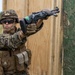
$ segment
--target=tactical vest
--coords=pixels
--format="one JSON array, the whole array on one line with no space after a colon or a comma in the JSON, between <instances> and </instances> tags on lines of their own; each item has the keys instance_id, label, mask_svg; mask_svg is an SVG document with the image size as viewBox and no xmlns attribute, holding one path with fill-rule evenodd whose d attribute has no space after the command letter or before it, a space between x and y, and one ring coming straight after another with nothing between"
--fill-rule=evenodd
<instances>
[{"instance_id":1,"label":"tactical vest","mask_svg":"<svg viewBox=\"0 0 75 75\"><path fill-rule=\"evenodd\" d=\"M0 56L2 60L1 59L2 64L1 64L6 74L10 74L9 73L11 74L17 72L26 71L28 67L29 64L30 66L31 60L31 51L28 49L26 49L25 44L26 40L26 36L23 40L20 40L18 36L20 34L16 33L10 37L10 35L8 34L1 34L0 37L0 51L2 51L2 54Z\"/></svg>"}]
</instances>

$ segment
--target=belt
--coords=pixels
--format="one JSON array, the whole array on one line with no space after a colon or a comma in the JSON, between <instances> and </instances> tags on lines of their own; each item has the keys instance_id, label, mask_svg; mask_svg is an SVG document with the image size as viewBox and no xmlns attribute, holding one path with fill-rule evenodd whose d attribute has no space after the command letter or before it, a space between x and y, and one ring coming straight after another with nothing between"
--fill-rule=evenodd
<instances>
[{"instance_id":1,"label":"belt","mask_svg":"<svg viewBox=\"0 0 75 75\"><path fill-rule=\"evenodd\" d=\"M17 72L13 73L15 72L9 72L3 74L5 75L29 75L29 73L24 71L22 72Z\"/></svg>"},{"instance_id":2,"label":"belt","mask_svg":"<svg viewBox=\"0 0 75 75\"><path fill-rule=\"evenodd\" d=\"M13 49L7 48L0 48L0 51L8 51Z\"/></svg>"}]
</instances>

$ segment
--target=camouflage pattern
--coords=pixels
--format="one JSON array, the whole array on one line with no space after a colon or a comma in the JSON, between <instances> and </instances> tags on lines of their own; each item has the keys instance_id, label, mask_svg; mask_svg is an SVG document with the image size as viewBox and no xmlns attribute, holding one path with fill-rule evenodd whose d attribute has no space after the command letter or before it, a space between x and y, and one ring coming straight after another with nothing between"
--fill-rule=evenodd
<instances>
[{"instance_id":1,"label":"camouflage pattern","mask_svg":"<svg viewBox=\"0 0 75 75\"><path fill-rule=\"evenodd\" d=\"M42 23L39 27L34 23L27 26L27 29L26 36L29 36L36 33L37 32L43 27L43 21Z\"/></svg>"},{"instance_id":2,"label":"camouflage pattern","mask_svg":"<svg viewBox=\"0 0 75 75\"><path fill-rule=\"evenodd\" d=\"M2 57L0 54L1 61L0 62L1 62L0 66L4 68L3 69L7 75L8 72L9 74L13 73L18 72L26 71L29 64L30 64L31 56L31 52L28 48L27 50L24 43L26 42L26 38L25 40L20 40L19 37L19 32L16 33L10 36L9 34L4 34L0 35L0 47L1 49L0 50L4 52L2 52ZM25 62L20 63L18 62L20 62L19 59L20 57L21 59L21 56L17 57L17 55L22 54L22 55L24 59L25 57L23 54L23 53L27 53L27 56L26 56L28 59L26 63L25 60L25 59L22 60ZM2 75L1 73L0 75Z\"/></svg>"},{"instance_id":3,"label":"camouflage pattern","mask_svg":"<svg viewBox=\"0 0 75 75\"><path fill-rule=\"evenodd\" d=\"M27 37L28 37L33 34L34 34L40 30L42 28L43 24L44 23L40 24L39 23L39 28L34 22L33 24L29 24L27 27L27 30L25 36L23 33L24 37L21 37L20 34L22 31L21 29L18 30L15 25L14 29L8 33L4 31L3 30L3 34L0 34L0 75L29 75L28 68L29 70L29 66L31 63L31 55L32 57L31 52L31 50L27 49L25 46L26 40L27 42ZM1 21L4 19L10 19L10 18L14 19L16 23L20 22L18 21L18 17L15 11L13 10L8 10L3 12L2 11L0 18L0 23L1 25Z\"/></svg>"},{"instance_id":4,"label":"camouflage pattern","mask_svg":"<svg viewBox=\"0 0 75 75\"><path fill-rule=\"evenodd\" d=\"M22 75L18 73L25 72L26 75L29 75L28 71L28 67L31 63L31 50L27 49L26 50L25 43L27 41L26 38L35 33L41 29L43 24L42 23L38 29L36 25L37 24L32 24L28 26L27 28L27 32L24 38L21 38L20 35L21 30L17 31L13 34L12 35L8 34L0 34L0 51L2 51L2 54L0 56L0 75L2 75L3 71L4 73L4 75L12 75L10 74L15 75Z\"/></svg>"},{"instance_id":5,"label":"camouflage pattern","mask_svg":"<svg viewBox=\"0 0 75 75\"><path fill-rule=\"evenodd\" d=\"M0 37L0 50L3 51L1 55L0 54L1 62L0 60L1 64L0 62L0 67L2 67L4 72L5 72L5 74L9 75L14 73L17 72L17 73L20 72L25 71L25 73L28 68L28 65L30 65L31 61L30 62L31 58L31 52L28 48L27 50L24 43L26 42L26 38L24 38L24 40L19 38L19 35L20 31L19 31L14 34L10 36L9 34L1 34ZM18 55L22 55L23 56L23 61L25 62L20 63L19 59L22 58L22 57ZM28 54L24 56L23 54L25 53ZM28 58L27 60L26 62L26 58ZM2 75L1 73L0 75Z\"/></svg>"},{"instance_id":6,"label":"camouflage pattern","mask_svg":"<svg viewBox=\"0 0 75 75\"><path fill-rule=\"evenodd\" d=\"M18 23L19 22L18 17L18 16L14 10L9 10L1 12L0 17L0 23L1 25L1 21L4 19L9 18L15 19L15 22Z\"/></svg>"}]
</instances>

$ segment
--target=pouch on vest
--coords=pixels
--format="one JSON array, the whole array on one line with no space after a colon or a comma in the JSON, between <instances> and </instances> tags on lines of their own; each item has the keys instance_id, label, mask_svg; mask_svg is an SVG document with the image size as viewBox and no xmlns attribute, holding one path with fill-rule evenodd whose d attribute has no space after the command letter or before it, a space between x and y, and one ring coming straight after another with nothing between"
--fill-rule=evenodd
<instances>
[{"instance_id":1,"label":"pouch on vest","mask_svg":"<svg viewBox=\"0 0 75 75\"><path fill-rule=\"evenodd\" d=\"M25 65L28 65L26 66L30 65L31 61L31 50L26 49L26 50L21 53L16 54L16 64L17 70L24 70L26 68Z\"/></svg>"},{"instance_id":2,"label":"pouch on vest","mask_svg":"<svg viewBox=\"0 0 75 75\"><path fill-rule=\"evenodd\" d=\"M27 66L31 64L31 50L27 49L25 50L27 51L22 52L22 53L24 57L24 62Z\"/></svg>"},{"instance_id":3,"label":"pouch on vest","mask_svg":"<svg viewBox=\"0 0 75 75\"><path fill-rule=\"evenodd\" d=\"M23 71L25 69L24 62L24 58L22 53L18 53L20 54L16 54L16 63L15 61L16 65L16 70L19 71Z\"/></svg>"}]
</instances>

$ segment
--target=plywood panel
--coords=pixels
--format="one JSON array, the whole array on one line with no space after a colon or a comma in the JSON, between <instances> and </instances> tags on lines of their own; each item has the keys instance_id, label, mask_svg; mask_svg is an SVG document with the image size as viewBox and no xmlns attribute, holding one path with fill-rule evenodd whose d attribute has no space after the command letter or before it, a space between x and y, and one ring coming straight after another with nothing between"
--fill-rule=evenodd
<instances>
[{"instance_id":1,"label":"plywood panel","mask_svg":"<svg viewBox=\"0 0 75 75\"><path fill-rule=\"evenodd\" d=\"M60 10L60 12L57 18L55 24L56 22L55 27L55 44L54 42L55 46L54 49L55 47L54 52L54 58L55 56L54 61L54 67L53 71L54 69L53 75L60 75L61 73L60 74L61 70L61 61L62 63L61 58L61 48L62 42L61 44L62 39L61 41L61 35L63 37L61 33L61 29L62 31L61 27L62 29L61 21L62 7L62 1L57 0L56 2L56 6L58 6Z\"/></svg>"},{"instance_id":2,"label":"plywood panel","mask_svg":"<svg viewBox=\"0 0 75 75\"><path fill-rule=\"evenodd\" d=\"M5 10L7 9L7 0L2 0L2 9Z\"/></svg>"},{"instance_id":3,"label":"plywood panel","mask_svg":"<svg viewBox=\"0 0 75 75\"><path fill-rule=\"evenodd\" d=\"M30 50L31 48L32 54L32 61L30 67L30 75L60 75L61 73L61 63L60 59L61 49L62 40L60 39L62 38L61 33L62 33L61 28L62 28L61 26L61 11L60 14L59 13L58 17L54 18L56 17L52 16L46 20L44 20L44 25L42 29L38 32L32 36L29 37L27 42L27 46ZM60 8L60 12L61 10L62 4L62 0L6 0L8 1L3 0L5 5L3 8L4 10L9 9L13 9L18 13L19 17L19 18L23 18L23 17L32 13L33 12L37 12L47 8L48 9L54 9L55 6L58 6ZM6 5L6 9L5 7Z\"/></svg>"},{"instance_id":4,"label":"plywood panel","mask_svg":"<svg viewBox=\"0 0 75 75\"><path fill-rule=\"evenodd\" d=\"M50 34L51 26L50 28L51 24L51 18L50 18L46 21L44 21L44 28L43 26L42 30L39 30L41 31L32 36L28 39L28 49L29 47L32 51L32 60L31 71L31 75L42 75L46 74L47 75L48 71L48 66L51 66L47 63L49 63L49 57L50 43ZM38 0L37 1L33 0L32 1L30 0L29 1L29 13L36 12L46 8L49 8L50 10L51 6L51 1L49 0L40 0L42 1ZM36 5L37 4L39 5Z\"/></svg>"},{"instance_id":5,"label":"plywood panel","mask_svg":"<svg viewBox=\"0 0 75 75\"><path fill-rule=\"evenodd\" d=\"M31 75L42 75L40 74L45 75L43 74L48 75L60 75L60 72L62 71L59 71L60 65L59 66L60 60L60 29L61 31L60 24L60 16L57 18L51 17L46 21L44 21L44 26L41 31L36 34L35 35L30 37L28 41L28 48L29 48L31 49L33 54L32 59L31 71ZM61 0L59 3L58 5L58 2L58 1L53 0L49 1L51 0L45 0L39 1L41 0L35 1L36 0L31 1L29 0L29 13L41 10L47 8L54 8L55 6L59 6L61 10L61 6L59 4L61 4ZM34 5L37 3L39 5Z\"/></svg>"},{"instance_id":6,"label":"plywood panel","mask_svg":"<svg viewBox=\"0 0 75 75\"><path fill-rule=\"evenodd\" d=\"M25 0L17 0L19 1L15 0L7 0L7 9L12 9L16 10L17 14L18 12L19 18L23 18L25 15Z\"/></svg>"}]
</instances>

